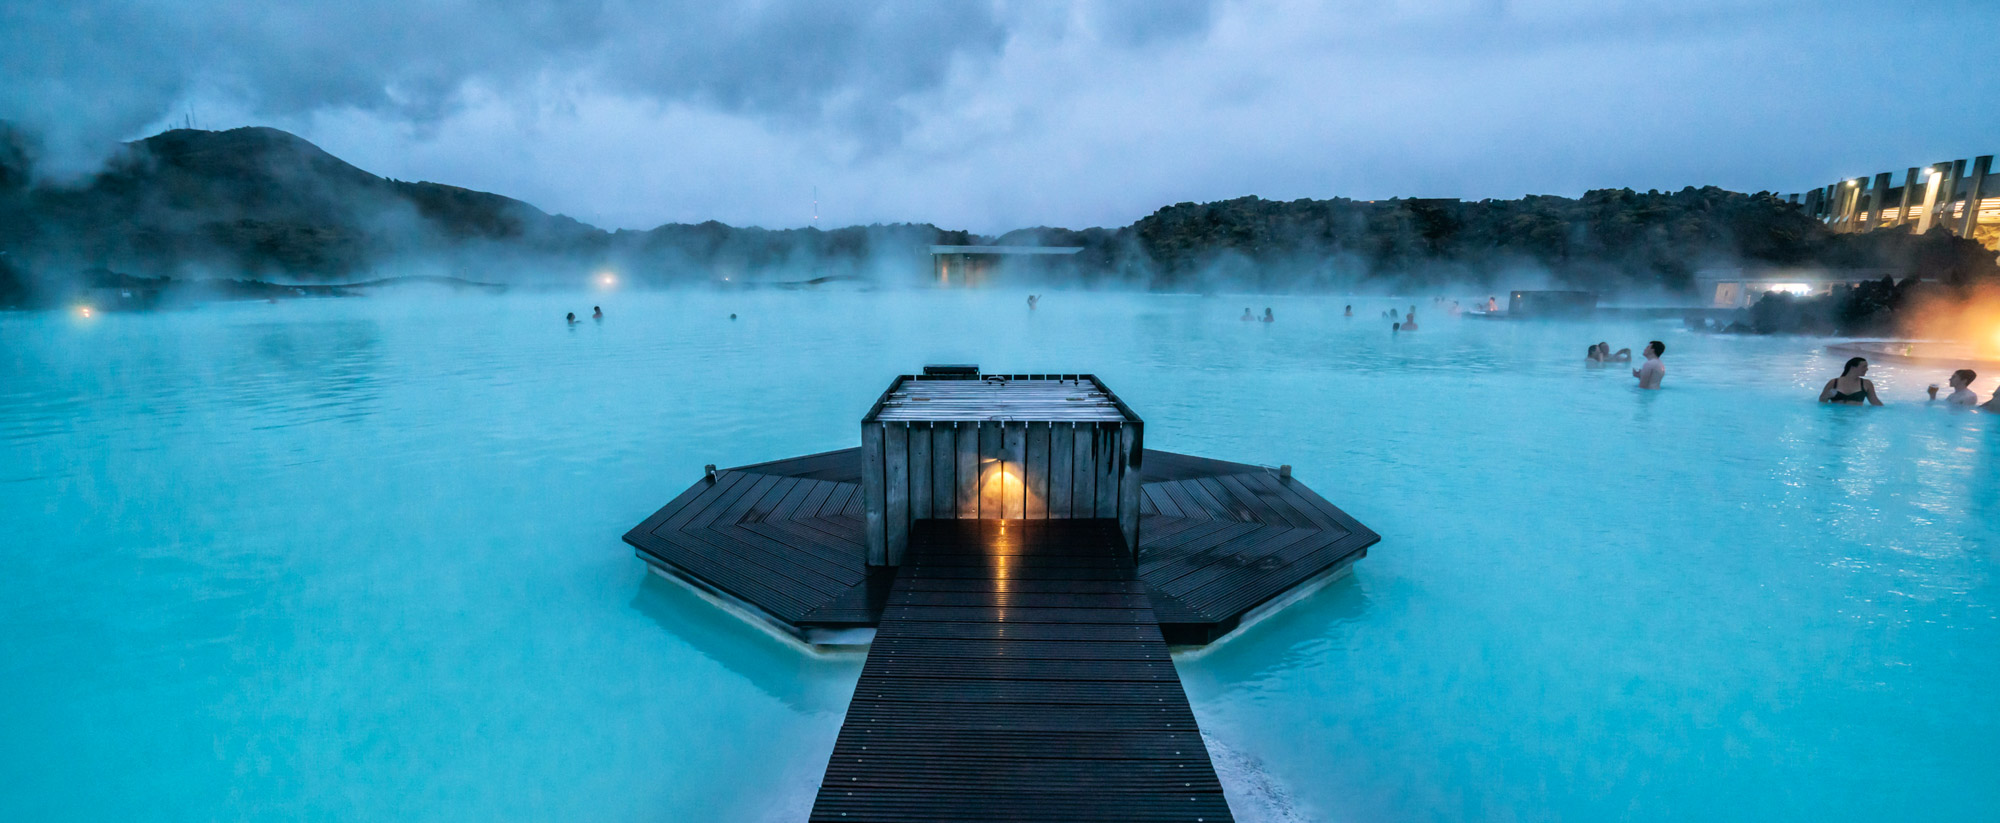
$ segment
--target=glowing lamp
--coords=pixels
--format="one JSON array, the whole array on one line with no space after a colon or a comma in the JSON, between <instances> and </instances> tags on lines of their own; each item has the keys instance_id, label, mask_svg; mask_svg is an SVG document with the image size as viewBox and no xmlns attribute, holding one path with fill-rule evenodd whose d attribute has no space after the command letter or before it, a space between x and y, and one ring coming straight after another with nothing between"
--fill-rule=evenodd
<instances>
[{"instance_id":1,"label":"glowing lamp","mask_svg":"<svg viewBox=\"0 0 2000 823\"><path fill-rule=\"evenodd\" d=\"M603 287L608 288L614 287L617 282L616 275L610 272L605 272L600 274L597 278L598 283Z\"/></svg>"}]
</instances>

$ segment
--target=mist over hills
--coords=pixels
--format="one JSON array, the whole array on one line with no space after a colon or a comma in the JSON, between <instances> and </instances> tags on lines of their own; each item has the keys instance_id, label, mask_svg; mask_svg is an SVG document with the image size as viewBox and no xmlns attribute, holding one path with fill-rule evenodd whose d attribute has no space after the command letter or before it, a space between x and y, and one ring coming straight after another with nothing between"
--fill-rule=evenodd
<instances>
[{"instance_id":1,"label":"mist over hills","mask_svg":"<svg viewBox=\"0 0 2000 823\"><path fill-rule=\"evenodd\" d=\"M217 131L176 129L128 144L95 175L69 183L36 181L32 137L0 123L0 305L31 305L73 291L88 272L175 278L253 278L289 282L331 282L399 274L552 285L577 284L606 269L642 286L851 276L887 285L918 283L931 273L926 245L978 243L1082 246L1083 253L1020 276L1058 285L1117 285L1175 291L1417 289L1444 284L1572 286L1606 292L1686 293L1695 269L1710 265L1760 264L1878 269L1899 279L1918 272L1962 283L1995 277L1992 252L1938 230L1920 238L1903 229L1839 235L1774 195L1689 187L1676 192L1592 191L1579 198L1540 196L1470 202L1435 199L1269 201L1256 197L1168 206L1121 228L1027 228L990 238L924 223L774 230L717 223L668 224L646 231L606 231L511 198L439 183L398 181L366 172L285 131L254 127Z\"/></svg>"}]
</instances>

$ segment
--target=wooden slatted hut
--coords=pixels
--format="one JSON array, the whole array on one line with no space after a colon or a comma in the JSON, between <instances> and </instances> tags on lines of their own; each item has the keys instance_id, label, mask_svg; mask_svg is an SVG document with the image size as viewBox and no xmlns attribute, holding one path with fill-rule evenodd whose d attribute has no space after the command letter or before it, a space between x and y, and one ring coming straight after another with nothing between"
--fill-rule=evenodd
<instances>
[{"instance_id":1,"label":"wooden slatted hut","mask_svg":"<svg viewBox=\"0 0 2000 823\"><path fill-rule=\"evenodd\" d=\"M917 519L1026 519L1115 518L1128 548L1137 554L1143 422L1095 376L1086 374L979 374L976 367L926 367L926 374L898 376L862 420L862 480L868 565L893 566L902 564L912 524Z\"/></svg>"}]
</instances>

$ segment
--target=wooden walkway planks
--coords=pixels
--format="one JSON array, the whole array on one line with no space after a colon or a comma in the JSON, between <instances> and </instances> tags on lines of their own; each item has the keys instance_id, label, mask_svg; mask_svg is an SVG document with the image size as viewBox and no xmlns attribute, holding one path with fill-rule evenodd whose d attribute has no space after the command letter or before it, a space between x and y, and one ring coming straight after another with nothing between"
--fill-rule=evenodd
<instances>
[{"instance_id":1,"label":"wooden walkway planks","mask_svg":"<svg viewBox=\"0 0 2000 823\"><path fill-rule=\"evenodd\" d=\"M1145 483L1138 573L1150 591L1163 633L1174 643L1206 644L1234 629L1245 615L1305 584L1334 573L1364 556L1380 537L1296 481L1258 467L1163 453L1148 453L1147 468L1163 475Z\"/></svg>"},{"instance_id":2,"label":"wooden walkway planks","mask_svg":"<svg viewBox=\"0 0 2000 823\"><path fill-rule=\"evenodd\" d=\"M698 483L624 536L626 540L657 566L662 565L759 610L783 625L864 626L874 623L888 576L866 568L857 518L853 513L856 485L805 476L726 470ZM825 470L829 464L824 455L800 459L810 468Z\"/></svg>"},{"instance_id":3,"label":"wooden walkway planks","mask_svg":"<svg viewBox=\"0 0 2000 823\"><path fill-rule=\"evenodd\" d=\"M894 570L867 568L860 449L853 448L722 470L713 482L702 479L625 536L652 565L749 604L789 632L873 626L880 618ZM1136 523L1139 533L1138 582L1143 584L1161 631L1171 643L1201 644L1225 635L1249 612L1363 557L1379 537L1300 483L1257 466L1145 449ZM930 505L969 500L977 512L977 484L955 489L981 452L976 435L958 444L956 430L945 428L933 431ZM1117 569L1081 570L1024 563L1013 572L1017 593L1035 584L1121 579ZM1093 455L1089 440L1058 426L1048 432L1049 472L1066 474ZM1094 487L1082 481L1074 488L1051 482L1048 506L1029 505L1021 512L1036 522L1068 512L1067 495L1094 501ZM971 585L987 574L984 569L935 566L933 574ZM1031 426L1024 431L1028 474L1032 477L1042 448L1038 430ZM1008 446L1003 432L992 444L997 451Z\"/></svg>"},{"instance_id":4,"label":"wooden walkway planks","mask_svg":"<svg viewBox=\"0 0 2000 823\"><path fill-rule=\"evenodd\" d=\"M920 520L913 528L908 558L898 573L812 812L812 821L1226 821L1232 819L1198 729L1115 519L1033 521Z\"/></svg>"}]
</instances>

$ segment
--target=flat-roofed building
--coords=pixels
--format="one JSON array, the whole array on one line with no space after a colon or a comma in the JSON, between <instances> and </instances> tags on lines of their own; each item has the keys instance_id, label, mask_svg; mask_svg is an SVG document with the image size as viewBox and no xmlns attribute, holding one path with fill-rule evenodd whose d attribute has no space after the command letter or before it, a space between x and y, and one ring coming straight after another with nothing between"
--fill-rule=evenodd
<instances>
[{"instance_id":1,"label":"flat-roofed building","mask_svg":"<svg viewBox=\"0 0 2000 823\"><path fill-rule=\"evenodd\" d=\"M1753 305L1767 293L1778 292L1804 297L1827 295L1892 276L1892 271L1885 269L1843 269L1773 268L1715 268L1698 270L1695 275L1696 293L1706 306L1716 308L1739 308Z\"/></svg>"},{"instance_id":2,"label":"flat-roofed building","mask_svg":"<svg viewBox=\"0 0 2000 823\"><path fill-rule=\"evenodd\" d=\"M1972 238L1993 250L2000 251L2000 175L1992 172L1993 155L1934 163L1925 167L1907 167L1898 185L1896 173L1884 171L1873 175L1846 179L1788 197L1808 214L1843 232L1866 231L1878 228L1909 226L1912 232L1923 233L1938 225L1959 236Z\"/></svg>"},{"instance_id":3,"label":"flat-roofed building","mask_svg":"<svg viewBox=\"0 0 2000 823\"><path fill-rule=\"evenodd\" d=\"M930 250L934 265L934 282L940 285L981 285L1001 269L1025 263L1041 265L1051 261L1064 260L1082 251L1081 246L957 245L931 245Z\"/></svg>"}]
</instances>

